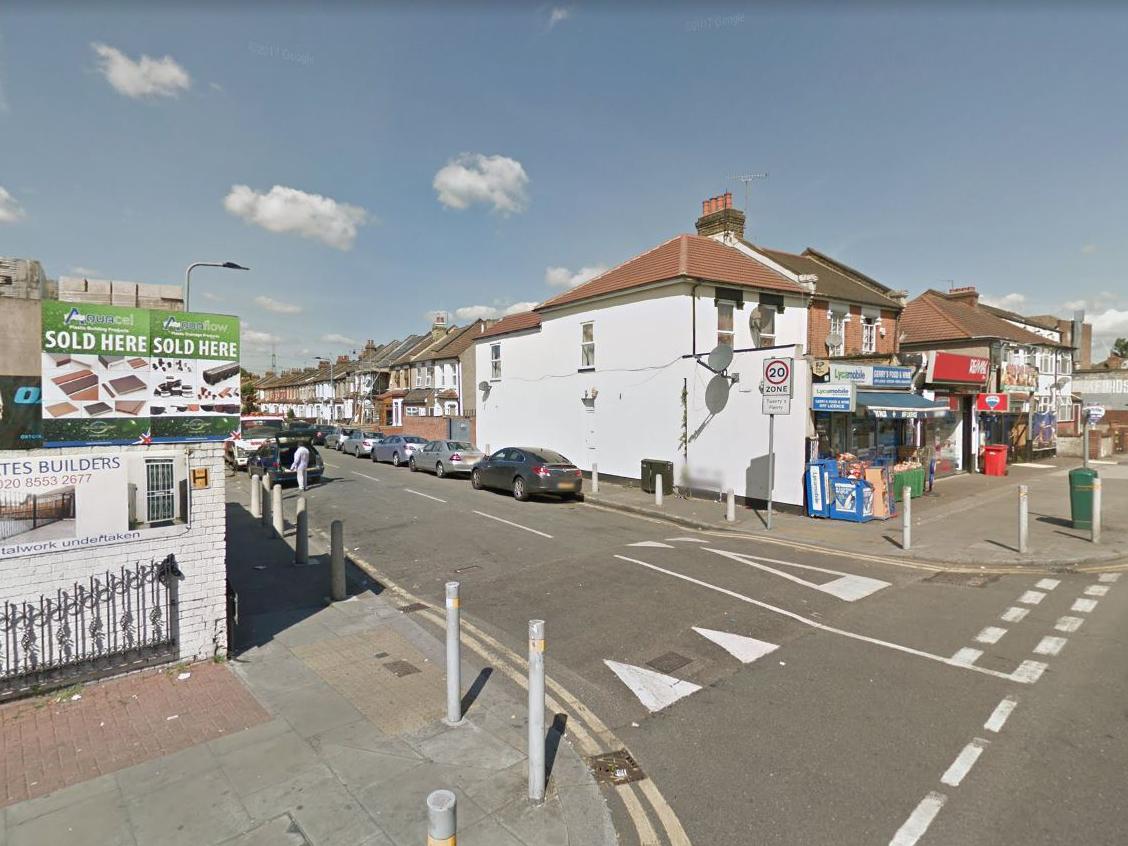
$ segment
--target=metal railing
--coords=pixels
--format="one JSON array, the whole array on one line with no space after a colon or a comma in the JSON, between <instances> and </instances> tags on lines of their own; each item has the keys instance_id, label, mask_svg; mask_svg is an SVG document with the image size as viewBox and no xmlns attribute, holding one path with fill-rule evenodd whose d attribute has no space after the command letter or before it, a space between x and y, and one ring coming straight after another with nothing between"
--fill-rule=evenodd
<instances>
[{"instance_id":1,"label":"metal railing","mask_svg":"<svg viewBox=\"0 0 1128 846\"><path fill-rule=\"evenodd\" d=\"M15 494L10 492L0 493L0 540L4 540L65 519L74 519L75 513L74 488L69 488L42 494Z\"/></svg>"},{"instance_id":2,"label":"metal railing","mask_svg":"<svg viewBox=\"0 0 1128 846\"><path fill-rule=\"evenodd\" d=\"M85 582L75 582L72 590L60 590L29 601L4 601L0 606L0 701L34 693L39 690L120 673L177 658L179 628L178 585L183 576L172 554L162 560L122 567L119 571L108 571Z\"/></svg>"}]
</instances>

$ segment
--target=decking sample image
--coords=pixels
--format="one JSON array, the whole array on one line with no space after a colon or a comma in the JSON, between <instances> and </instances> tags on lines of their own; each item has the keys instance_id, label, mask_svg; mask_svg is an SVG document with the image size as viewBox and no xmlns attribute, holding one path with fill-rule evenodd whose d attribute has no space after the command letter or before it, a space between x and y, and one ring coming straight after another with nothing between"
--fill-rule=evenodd
<instances>
[{"instance_id":1,"label":"decking sample image","mask_svg":"<svg viewBox=\"0 0 1128 846\"><path fill-rule=\"evenodd\" d=\"M105 387L111 396L119 396L136 392L145 389L146 385L144 381L135 375L129 375L109 381Z\"/></svg>"},{"instance_id":2,"label":"decking sample image","mask_svg":"<svg viewBox=\"0 0 1128 846\"><path fill-rule=\"evenodd\" d=\"M101 355L97 358L101 364L108 369L118 364L124 360L124 356Z\"/></svg>"},{"instance_id":3,"label":"decking sample image","mask_svg":"<svg viewBox=\"0 0 1128 846\"><path fill-rule=\"evenodd\" d=\"M99 377L87 370L78 370L53 378L52 381L61 388L68 398L76 400L99 400L98 391Z\"/></svg>"},{"instance_id":4,"label":"decking sample image","mask_svg":"<svg viewBox=\"0 0 1128 846\"><path fill-rule=\"evenodd\" d=\"M85 410L88 415L93 417L105 415L111 411L111 407L107 404L103 402L97 402L85 406Z\"/></svg>"},{"instance_id":5,"label":"decking sample image","mask_svg":"<svg viewBox=\"0 0 1128 846\"><path fill-rule=\"evenodd\" d=\"M139 357L128 359L128 365L134 369L140 369L149 365L147 359Z\"/></svg>"},{"instance_id":6,"label":"decking sample image","mask_svg":"<svg viewBox=\"0 0 1128 846\"><path fill-rule=\"evenodd\" d=\"M68 402L60 402L45 407L45 411L52 417L57 418L69 415L77 411L78 407Z\"/></svg>"},{"instance_id":7,"label":"decking sample image","mask_svg":"<svg viewBox=\"0 0 1128 846\"><path fill-rule=\"evenodd\" d=\"M114 405L115 412L135 416L144 408L145 404L143 401L117 401Z\"/></svg>"},{"instance_id":8,"label":"decking sample image","mask_svg":"<svg viewBox=\"0 0 1128 846\"><path fill-rule=\"evenodd\" d=\"M209 384L213 385L239 374L239 365L236 361L232 363L211 368L202 372L203 380Z\"/></svg>"}]
</instances>

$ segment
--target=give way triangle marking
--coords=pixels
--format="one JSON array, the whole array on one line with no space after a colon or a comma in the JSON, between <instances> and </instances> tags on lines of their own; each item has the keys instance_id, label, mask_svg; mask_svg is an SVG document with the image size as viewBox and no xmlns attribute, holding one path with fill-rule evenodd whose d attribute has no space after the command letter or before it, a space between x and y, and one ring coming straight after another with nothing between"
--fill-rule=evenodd
<instances>
[{"instance_id":1,"label":"give way triangle marking","mask_svg":"<svg viewBox=\"0 0 1128 846\"><path fill-rule=\"evenodd\" d=\"M627 664L607 660L603 661L631 691L648 710L653 713L663 709L677 701L700 690L701 686L654 671Z\"/></svg>"},{"instance_id":2,"label":"give way triangle marking","mask_svg":"<svg viewBox=\"0 0 1128 846\"><path fill-rule=\"evenodd\" d=\"M766 655L778 649L778 645L762 641L749 637L726 632L693 627L694 631L720 646L744 664L749 664Z\"/></svg>"},{"instance_id":3,"label":"give way triangle marking","mask_svg":"<svg viewBox=\"0 0 1128 846\"><path fill-rule=\"evenodd\" d=\"M890 585L892 583L869 577L855 575L820 567L790 562L759 556L754 556L712 548L706 548L711 552L768 572L809 588L825 593L845 601L852 602L866 597ZM820 583L811 582L789 573L773 568L762 562L768 562L788 567L834 575L839 577L828 582Z\"/></svg>"}]
</instances>

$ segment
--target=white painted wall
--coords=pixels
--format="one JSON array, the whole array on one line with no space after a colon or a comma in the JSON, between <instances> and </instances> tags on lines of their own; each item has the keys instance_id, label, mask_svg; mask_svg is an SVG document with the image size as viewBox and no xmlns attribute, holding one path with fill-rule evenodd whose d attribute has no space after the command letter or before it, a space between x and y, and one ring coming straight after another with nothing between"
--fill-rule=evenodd
<instances>
[{"instance_id":1,"label":"white painted wall","mask_svg":"<svg viewBox=\"0 0 1128 846\"><path fill-rule=\"evenodd\" d=\"M807 312L802 298L788 299L785 312L777 317L777 340L793 344L788 350L737 352L729 372L741 374L741 382L730 389L727 405L719 414L709 415L704 394L712 374L686 355L693 351L691 285L683 284L545 315L540 330L480 341L476 346L476 366L480 379L490 380L490 343L501 343L503 373L486 394L478 393L477 436L479 446L495 450L506 445L544 446L561 452L587 471L596 462L602 473L638 479L643 457L673 461L677 482L719 490L733 487L739 497L766 497L768 418L761 413L760 383L764 359L781 354L794 356L807 335ZM808 367L800 361L792 417L776 419L776 500L801 505L809 388ZM697 291L697 352L706 353L716 345L717 322L713 288L702 284ZM596 368L580 372L581 323L595 320ZM756 295L747 291L745 308L736 312L736 349L751 347L748 316ZM680 451L683 383L688 388L688 467Z\"/></svg>"}]
</instances>

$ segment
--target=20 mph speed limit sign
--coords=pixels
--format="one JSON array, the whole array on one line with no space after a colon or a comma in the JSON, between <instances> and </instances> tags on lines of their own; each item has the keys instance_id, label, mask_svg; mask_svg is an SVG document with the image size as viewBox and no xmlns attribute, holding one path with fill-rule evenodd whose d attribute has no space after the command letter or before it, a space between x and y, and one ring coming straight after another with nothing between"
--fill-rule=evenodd
<instances>
[{"instance_id":1,"label":"20 mph speed limit sign","mask_svg":"<svg viewBox=\"0 0 1128 846\"><path fill-rule=\"evenodd\" d=\"M767 414L789 414L793 389L793 358L771 358L764 361L761 388L763 402L762 413Z\"/></svg>"}]
</instances>

